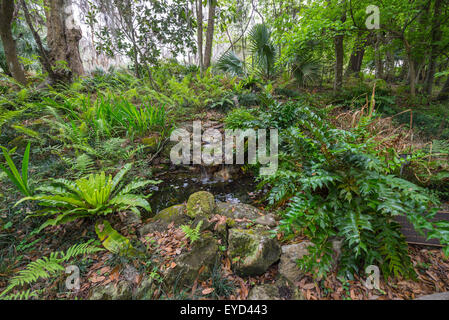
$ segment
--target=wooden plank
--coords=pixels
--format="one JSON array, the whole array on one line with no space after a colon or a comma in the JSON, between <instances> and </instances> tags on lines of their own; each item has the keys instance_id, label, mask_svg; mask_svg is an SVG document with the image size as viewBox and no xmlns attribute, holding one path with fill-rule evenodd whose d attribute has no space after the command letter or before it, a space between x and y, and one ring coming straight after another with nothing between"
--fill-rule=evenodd
<instances>
[{"instance_id":1,"label":"wooden plank","mask_svg":"<svg viewBox=\"0 0 449 320\"><path fill-rule=\"evenodd\" d=\"M401 230L405 237L407 242L413 244L427 245L432 246L436 246L440 247L442 246L437 239L426 240L426 238L418 234L414 229L412 224L408 222L405 216L396 216L395 219L402 226ZM444 220L449 221L449 212L438 212L432 221L437 221Z\"/></svg>"}]
</instances>

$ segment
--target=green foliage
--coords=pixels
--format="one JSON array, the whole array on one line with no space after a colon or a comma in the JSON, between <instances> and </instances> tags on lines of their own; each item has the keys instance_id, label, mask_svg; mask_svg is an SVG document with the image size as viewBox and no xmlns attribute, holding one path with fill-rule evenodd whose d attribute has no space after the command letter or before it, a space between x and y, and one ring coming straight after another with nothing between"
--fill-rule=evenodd
<instances>
[{"instance_id":1,"label":"green foliage","mask_svg":"<svg viewBox=\"0 0 449 320\"><path fill-rule=\"evenodd\" d=\"M49 219L40 227L40 230L50 225L57 225L65 223L81 218L88 218L94 216L99 216L126 210L130 210L140 215L139 207L149 211L151 210L150 206L144 196L132 193L134 191L151 183L157 183L157 181L150 180L140 181L138 180L123 186L122 181L124 177L131 167L131 164L126 164L113 178L110 175L106 176L104 172L97 174L91 174L84 178L77 179L73 182L65 179L55 179L52 184L43 186L36 189L42 193L32 197L26 197L20 200L16 205L21 202L28 200L37 201L39 205L46 208L41 212L33 213L29 216L56 216L55 218Z\"/></svg>"},{"instance_id":2,"label":"green foliage","mask_svg":"<svg viewBox=\"0 0 449 320\"><path fill-rule=\"evenodd\" d=\"M182 225L180 226L181 230L185 233L185 236L188 240L189 238L190 243L193 243L199 239L201 234L200 231L200 229L203 223L202 219L197 225L195 228L191 228L190 226L186 225Z\"/></svg>"},{"instance_id":3,"label":"green foliage","mask_svg":"<svg viewBox=\"0 0 449 320\"><path fill-rule=\"evenodd\" d=\"M65 270L63 263L67 262L71 259L80 255L86 255L104 250L96 246L91 245L94 240L89 240L88 242L74 245L65 251L52 252L49 257L43 257L32 262L27 265L26 268L18 272L16 276L12 277L9 282L8 286L0 295L0 299L22 299L37 298L40 291L33 291L30 289L13 294L7 294L12 290L20 286L26 285L30 285L41 279L47 279L60 273Z\"/></svg>"},{"instance_id":4,"label":"green foliage","mask_svg":"<svg viewBox=\"0 0 449 320\"><path fill-rule=\"evenodd\" d=\"M389 150L378 151L377 144L364 128L370 124L370 118L363 118L355 130L347 131L335 128L326 120L306 106L288 103L271 105L268 112L260 112L257 121L251 121L248 126L286 128L281 131L280 142L279 168L274 175L262 177L261 185L267 185L271 188L268 198L273 205L289 202L285 216L281 223L281 228L286 234L300 232L309 238L313 243L308 255L301 259L300 265L304 270L313 272L317 277L327 274L332 269L332 239L342 239L342 252L338 264L339 274L349 277L372 264L379 265L385 277L394 276L413 277L414 273L408 254L406 243L393 216L405 215L419 233L426 231L429 238L438 238L442 244L446 246L445 251L449 253L449 224L445 222L430 223L430 220L437 209L432 207L438 203L426 190L391 174L392 170L396 170L407 160L387 161L391 154Z\"/></svg>"},{"instance_id":5,"label":"green foliage","mask_svg":"<svg viewBox=\"0 0 449 320\"><path fill-rule=\"evenodd\" d=\"M216 65L219 70L229 73L232 76L242 76L246 75L245 67L244 62L239 59L234 52L230 51L222 55L218 60Z\"/></svg>"},{"instance_id":6,"label":"green foliage","mask_svg":"<svg viewBox=\"0 0 449 320\"><path fill-rule=\"evenodd\" d=\"M4 157L8 165L9 170L2 165L0 165L0 169L7 174L10 180L16 187L22 193L27 196L31 196L33 192L32 191L29 186L28 175L28 171L30 148L30 143L28 143L22 160L21 175L11 158L10 153L14 152L14 150L9 151L5 148L0 146L2 149Z\"/></svg>"},{"instance_id":7,"label":"green foliage","mask_svg":"<svg viewBox=\"0 0 449 320\"><path fill-rule=\"evenodd\" d=\"M248 37L250 44L250 49L254 63L253 66L254 69L257 74L266 79L270 79L275 75L276 71L275 65L278 57L278 50L274 44L271 38L271 32L269 28L266 24L257 24L253 26L248 35Z\"/></svg>"},{"instance_id":8,"label":"green foliage","mask_svg":"<svg viewBox=\"0 0 449 320\"><path fill-rule=\"evenodd\" d=\"M112 227L108 221L104 220L102 222L98 221L95 226L95 230L98 237L102 243L105 248L112 253L124 256L134 257L140 254L131 244L129 240L114 229Z\"/></svg>"}]
</instances>

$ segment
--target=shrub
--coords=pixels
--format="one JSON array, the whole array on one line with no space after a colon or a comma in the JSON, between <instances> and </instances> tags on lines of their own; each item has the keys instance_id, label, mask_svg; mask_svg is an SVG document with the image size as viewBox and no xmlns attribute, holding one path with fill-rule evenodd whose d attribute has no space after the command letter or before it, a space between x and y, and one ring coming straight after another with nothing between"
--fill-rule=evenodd
<instances>
[{"instance_id":1,"label":"shrub","mask_svg":"<svg viewBox=\"0 0 449 320\"><path fill-rule=\"evenodd\" d=\"M137 194L133 194L132 192L151 183L157 183L157 181L149 180L132 182L124 186L121 184L122 180L131 167L131 164L127 164L112 178L110 175L106 176L104 172L97 174L91 174L86 177L71 181L63 179L55 179L51 185L43 186L36 189L42 193L32 197L26 197L20 200L17 204L23 201L29 200L38 201L39 205L45 207L44 212L33 213L29 216L56 216L55 218L49 219L40 227L40 230L50 225L57 225L65 223L81 218L86 218L105 215L123 210L130 210L140 215L139 207L149 211L151 210L150 206L144 196Z\"/></svg>"},{"instance_id":2,"label":"shrub","mask_svg":"<svg viewBox=\"0 0 449 320\"><path fill-rule=\"evenodd\" d=\"M438 203L426 190L390 173L398 169L405 160L385 161L384 150L378 151L377 145L364 128L371 122L369 118L362 119L358 127L353 131L347 131L336 128L304 105L289 114L297 116L289 118L291 125L287 130L283 130L279 168L275 175L264 177L261 183L272 187L268 197L272 204L288 203L285 216L281 223L281 229L287 234L300 232L309 238L314 245L310 247L309 254L300 260L300 267L306 271L311 271L318 277L332 271L333 252L332 239L342 239L342 246L338 266L340 275L349 277L370 265L379 265L385 277L398 276L413 277L414 273L404 237L401 233L399 224L395 222L394 216L405 215L419 233L426 231L428 238L437 238L445 247L445 253L449 254L449 222L429 222L438 209L432 207ZM287 121L277 121L274 125L286 125Z\"/></svg>"}]
</instances>

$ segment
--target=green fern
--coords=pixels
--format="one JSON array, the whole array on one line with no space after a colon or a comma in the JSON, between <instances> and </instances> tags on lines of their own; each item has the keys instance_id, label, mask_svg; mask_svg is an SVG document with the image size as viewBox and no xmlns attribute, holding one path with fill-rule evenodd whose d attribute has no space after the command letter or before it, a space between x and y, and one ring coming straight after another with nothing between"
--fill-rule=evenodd
<instances>
[{"instance_id":1,"label":"green fern","mask_svg":"<svg viewBox=\"0 0 449 320\"><path fill-rule=\"evenodd\" d=\"M32 214L29 216L45 216L52 215L57 217L48 220L40 227L40 231L47 226L63 224L81 218L86 218L94 216L105 215L123 210L130 210L140 215L139 207L149 211L151 210L149 203L144 196L132 193L132 192L149 184L159 182L153 180L135 181L123 186L121 182L124 177L131 168L132 164L127 164L113 177L102 172L98 174L91 174L86 177L71 181L64 179L55 179L51 185L46 185L36 189L42 193L32 197L26 197L17 202L16 205L26 200L38 201L39 205L44 206L43 212Z\"/></svg>"},{"instance_id":2,"label":"green fern","mask_svg":"<svg viewBox=\"0 0 449 320\"><path fill-rule=\"evenodd\" d=\"M13 294L7 295L11 290L20 286L29 285L41 279L47 279L58 274L65 270L64 266L62 264L77 256L91 254L102 250L104 249L91 245L94 240L89 240L88 242L74 245L69 248L66 252L60 251L51 253L50 256L41 258L28 264L25 269L18 272L16 276L12 277L9 282L8 286L0 295L0 299L28 299L33 297L37 297L40 292L38 291L32 291L30 289Z\"/></svg>"}]
</instances>

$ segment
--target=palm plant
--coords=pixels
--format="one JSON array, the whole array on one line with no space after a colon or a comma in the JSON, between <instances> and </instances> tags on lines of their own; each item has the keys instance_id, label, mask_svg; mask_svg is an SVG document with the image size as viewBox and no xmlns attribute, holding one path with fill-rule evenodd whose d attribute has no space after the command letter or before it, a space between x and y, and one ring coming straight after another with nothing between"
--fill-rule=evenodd
<instances>
[{"instance_id":1,"label":"palm plant","mask_svg":"<svg viewBox=\"0 0 449 320\"><path fill-rule=\"evenodd\" d=\"M275 75L276 71L276 62L278 58L278 50L271 38L271 32L267 25L263 24L255 24L249 33L250 49L252 55L253 63L253 67L256 72L260 74L263 78L270 79Z\"/></svg>"},{"instance_id":2,"label":"palm plant","mask_svg":"<svg viewBox=\"0 0 449 320\"><path fill-rule=\"evenodd\" d=\"M296 80L300 86L305 86L315 82L319 75L319 71L320 65L313 57L305 55L298 54L294 56L294 57L291 63L292 72Z\"/></svg>"},{"instance_id":3,"label":"palm plant","mask_svg":"<svg viewBox=\"0 0 449 320\"><path fill-rule=\"evenodd\" d=\"M224 54L218 59L217 64L218 69L224 72L228 73L232 76L242 76L246 75L245 65L243 61L238 58L234 52L231 51Z\"/></svg>"},{"instance_id":4,"label":"palm plant","mask_svg":"<svg viewBox=\"0 0 449 320\"><path fill-rule=\"evenodd\" d=\"M50 225L57 225L65 223L81 218L104 215L125 210L130 210L140 215L139 207L151 212L150 205L143 195L131 193L151 183L158 183L158 181L151 180L139 181L134 181L124 186L120 183L131 167L131 164L126 164L113 178L103 172L96 174L91 174L86 177L71 181L64 179L55 179L51 185L43 186L37 189L41 194L35 196L22 198L17 204L23 201L29 200L38 201L38 204L46 208L42 211L29 216L57 216L48 220L40 227L40 230Z\"/></svg>"}]
</instances>

